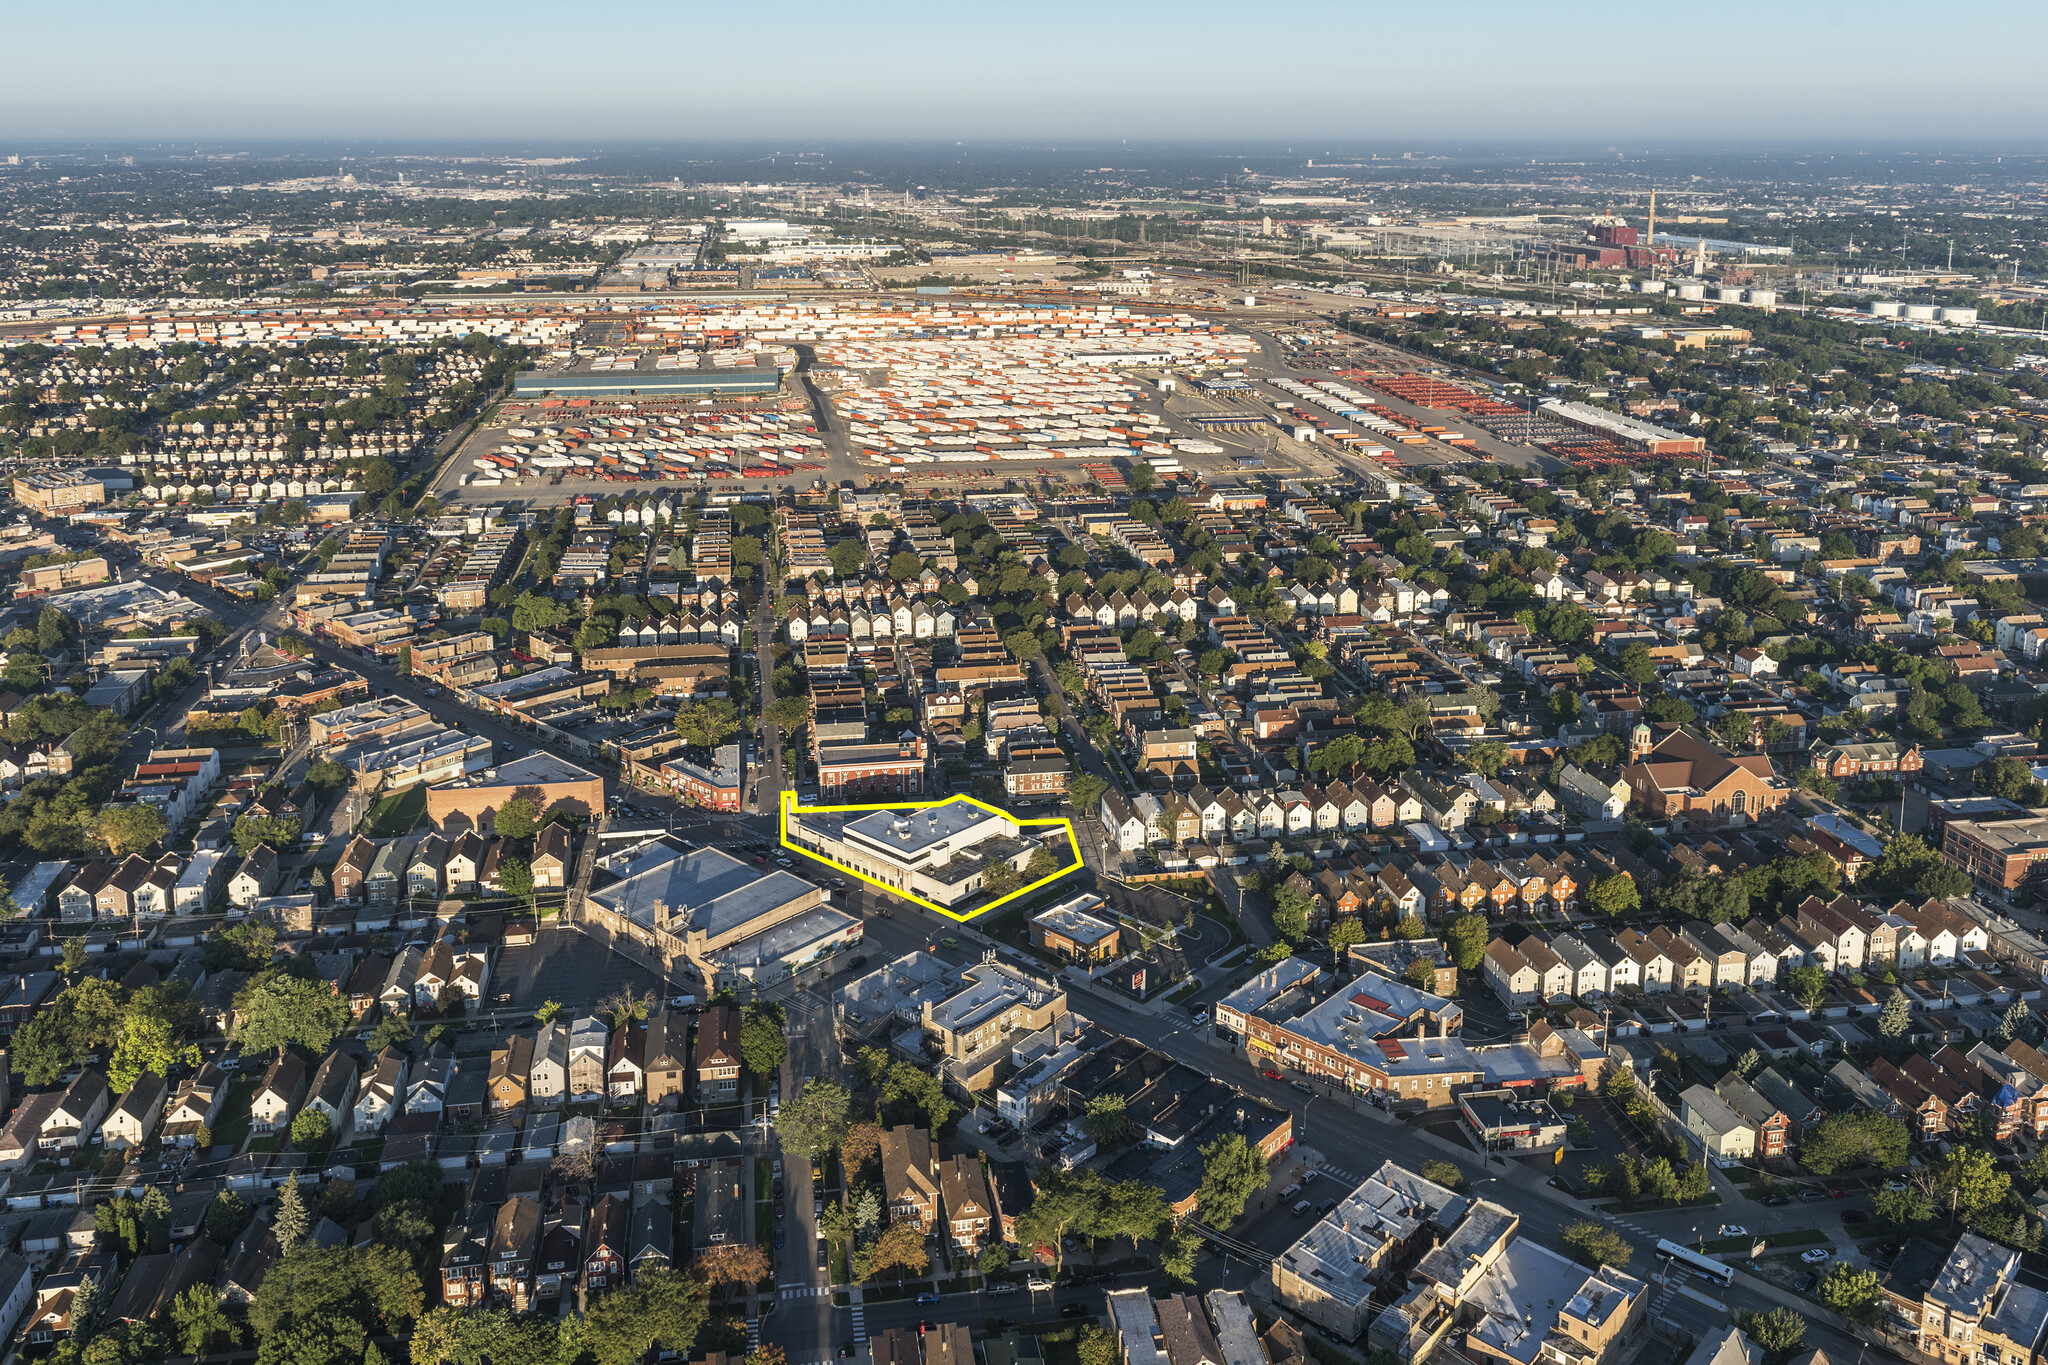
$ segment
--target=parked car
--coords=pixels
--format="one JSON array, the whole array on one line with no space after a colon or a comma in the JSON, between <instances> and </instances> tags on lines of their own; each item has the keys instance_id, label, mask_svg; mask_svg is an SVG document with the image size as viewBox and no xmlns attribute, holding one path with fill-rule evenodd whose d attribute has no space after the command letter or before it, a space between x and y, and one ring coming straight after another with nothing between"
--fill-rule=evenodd
<instances>
[{"instance_id":1,"label":"parked car","mask_svg":"<svg viewBox=\"0 0 2048 1365\"><path fill-rule=\"evenodd\" d=\"M1311 1085L1303 1081L1293 1081L1290 1084L1293 1089L1305 1094L1313 1095L1315 1092Z\"/></svg>"},{"instance_id":2,"label":"parked car","mask_svg":"<svg viewBox=\"0 0 2048 1365\"><path fill-rule=\"evenodd\" d=\"M1026 1288L1031 1292L1050 1292L1054 1287L1052 1281L1042 1278L1029 1278L1026 1283Z\"/></svg>"},{"instance_id":3,"label":"parked car","mask_svg":"<svg viewBox=\"0 0 2048 1365\"><path fill-rule=\"evenodd\" d=\"M1312 1206L1310 1201L1306 1199L1301 1199L1292 1206L1292 1213L1296 1216L1300 1216L1309 1212Z\"/></svg>"},{"instance_id":4,"label":"parked car","mask_svg":"<svg viewBox=\"0 0 2048 1365\"><path fill-rule=\"evenodd\" d=\"M932 1303L938 1303L940 1300L940 1296L937 1292L928 1292L920 1293L917 1297L916 1302L921 1304Z\"/></svg>"},{"instance_id":5,"label":"parked car","mask_svg":"<svg viewBox=\"0 0 2048 1365\"><path fill-rule=\"evenodd\" d=\"M1782 1194L1773 1193L1760 1200L1765 1205L1771 1207L1779 1207L1787 1205L1790 1201L1788 1197Z\"/></svg>"},{"instance_id":6,"label":"parked car","mask_svg":"<svg viewBox=\"0 0 2048 1365\"><path fill-rule=\"evenodd\" d=\"M1745 1226L1736 1224L1721 1224L1717 1230L1717 1236L1723 1238L1742 1237L1748 1235L1748 1230Z\"/></svg>"},{"instance_id":7,"label":"parked car","mask_svg":"<svg viewBox=\"0 0 2048 1365\"><path fill-rule=\"evenodd\" d=\"M1826 1190L1826 1197L1830 1199L1839 1199L1847 1197L1848 1193L1846 1189L1838 1187L1831 1187Z\"/></svg>"},{"instance_id":8,"label":"parked car","mask_svg":"<svg viewBox=\"0 0 2048 1365\"><path fill-rule=\"evenodd\" d=\"M1819 1201L1828 1197L1823 1190L1812 1187L1807 1187L1800 1192L1800 1199L1808 1201Z\"/></svg>"},{"instance_id":9,"label":"parked car","mask_svg":"<svg viewBox=\"0 0 2048 1365\"><path fill-rule=\"evenodd\" d=\"M1818 1282L1818 1276L1813 1272L1803 1273L1795 1284L1795 1292L1802 1294L1810 1292Z\"/></svg>"},{"instance_id":10,"label":"parked car","mask_svg":"<svg viewBox=\"0 0 2048 1365\"><path fill-rule=\"evenodd\" d=\"M1832 1250L1825 1248L1814 1248L1801 1253L1800 1259L1804 1264L1816 1265L1828 1261L1832 1256Z\"/></svg>"},{"instance_id":11,"label":"parked car","mask_svg":"<svg viewBox=\"0 0 2048 1365\"><path fill-rule=\"evenodd\" d=\"M1269 1068L1265 1068L1261 1070L1261 1075L1268 1080L1279 1081L1283 1079L1282 1074L1276 1070Z\"/></svg>"},{"instance_id":12,"label":"parked car","mask_svg":"<svg viewBox=\"0 0 2048 1365\"><path fill-rule=\"evenodd\" d=\"M1284 1188L1281 1192L1281 1199L1289 1199L1300 1193L1301 1189L1301 1184L1297 1181Z\"/></svg>"},{"instance_id":13,"label":"parked car","mask_svg":"<svg viewBox=\"0 0 2048 1365\"><path fill-rule=\"evenodd\" d=\"M1843 1209L1840 1220L1845 1224L1852 1225L1860 1225L1868 1223L1869 1215L1862 1210L1853 1208Z\"/></svg>"},{"instance_id":14,"label":"parked car","mask_svg":"<svg viewBox=\"0 0 2048 1365\"><path fill-rule=\"evenodd\" d=\"M1061 1307L1061 1316L1066 1317L1076 1317L1083 1316L1087 1311L1084 1305L1077 1303L1069 1303Z\"/></svg>"}]
</instances>

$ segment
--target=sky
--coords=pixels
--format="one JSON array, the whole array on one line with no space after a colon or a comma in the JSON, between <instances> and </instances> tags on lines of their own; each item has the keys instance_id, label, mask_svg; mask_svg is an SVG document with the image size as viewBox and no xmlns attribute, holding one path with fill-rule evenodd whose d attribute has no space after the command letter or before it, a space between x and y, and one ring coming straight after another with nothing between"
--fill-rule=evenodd
<instances>
[{"instance_id":1,"label":"sky","mask_svg":"<svg viewBox=\"0 0 2048 1365\"><path fill-rule=\"evenodd\" d=\"M1331 143L1384 150L1462 140L1580 139L1618 147L1688 141L1854 146L2048 143L2048 84L2036 75L2048 14L2038 0L1970 0L1939 7L1880 0L1719 0L1702 4L1467 0L1460 4L1063 0L1001 5L900 0L759 5L611 0L606 4L358 0L350 5L103 2L8 6L9 74L0 87L0 154L77 141L353 139L685 142L734 139L967 138Z\"/></svg>"}]
</instances>

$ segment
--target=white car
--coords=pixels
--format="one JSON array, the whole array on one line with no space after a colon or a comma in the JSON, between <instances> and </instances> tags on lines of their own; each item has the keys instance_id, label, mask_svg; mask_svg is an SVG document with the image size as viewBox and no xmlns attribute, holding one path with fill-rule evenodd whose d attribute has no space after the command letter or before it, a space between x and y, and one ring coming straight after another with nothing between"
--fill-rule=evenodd
<instances>
[{"instance_id":1,"label":"white car","mask_svg":"<svg viewBox=\"0 0 2048 1365\"><path fill-rule=\"evenodd\" d=\"M1830 1249L1824 1248L1814 1248L1802 1253L1800 1258L1802 1262L1811 1265L1823 1263L1831 1259L1832 1253Z\"/></svg>"},{"instance_id":2,"label":"white car","mask_svg":"<svg viewBox=\"0 0 2048 1365\"><path fill-rule=\"evenodd\" d=\"M1723 1238L1740 1237L1748 1235L1748 1229L1742 1225L1723 1224L1717 1229L1717 1237Z\"/></svg>"}]
</instances>

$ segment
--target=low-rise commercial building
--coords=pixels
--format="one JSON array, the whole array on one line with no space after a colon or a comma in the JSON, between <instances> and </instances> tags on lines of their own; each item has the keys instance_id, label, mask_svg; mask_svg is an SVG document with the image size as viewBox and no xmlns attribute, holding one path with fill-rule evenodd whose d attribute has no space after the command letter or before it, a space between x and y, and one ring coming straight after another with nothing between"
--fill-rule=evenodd
<instances>
[{"instance_id":1,"label":"low-rise commercial building","mask_svg":"<svg viewBox=\"0 0 2048 1365\"><path fill-rule=\"evenodd\" d=\"M986 889L989 867L1004 862L1021 875L1032 854L1045 845L1041 839L1029 837L1013 818L961 796L945 802L905 811L877 811L851 816L806 812L793 816L788 824L789 840L882 884L946 907L961 905Z\"/></svg>"}]
</instances>

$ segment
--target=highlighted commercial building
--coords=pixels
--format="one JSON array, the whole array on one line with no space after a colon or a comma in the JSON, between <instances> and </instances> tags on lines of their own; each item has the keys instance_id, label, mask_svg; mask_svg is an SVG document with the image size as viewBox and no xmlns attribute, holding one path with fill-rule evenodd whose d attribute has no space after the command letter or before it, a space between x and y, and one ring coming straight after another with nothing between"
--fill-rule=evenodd
<instances>
[{"instance_id":1,"label":"highlighted commercial building","mask_svg":"<svg viewBox=\"0 0 2048 1365\"><path fill-rule=\"evenodd\" d=\"M1071 821L1060 818L1020 818L971 797L957 796L943 801L816 807L799 807L792 792L781 795L781 845L927 909L963 922L1018 898L1074 870L1082 861ZM1035 854L1043 850L1060 859L1061 867L964 912L956 908L990 891L992 868L1004 863L1022 877ZM1005 874L993 873L999 886Z\"/></svg>"}]
</instances>

